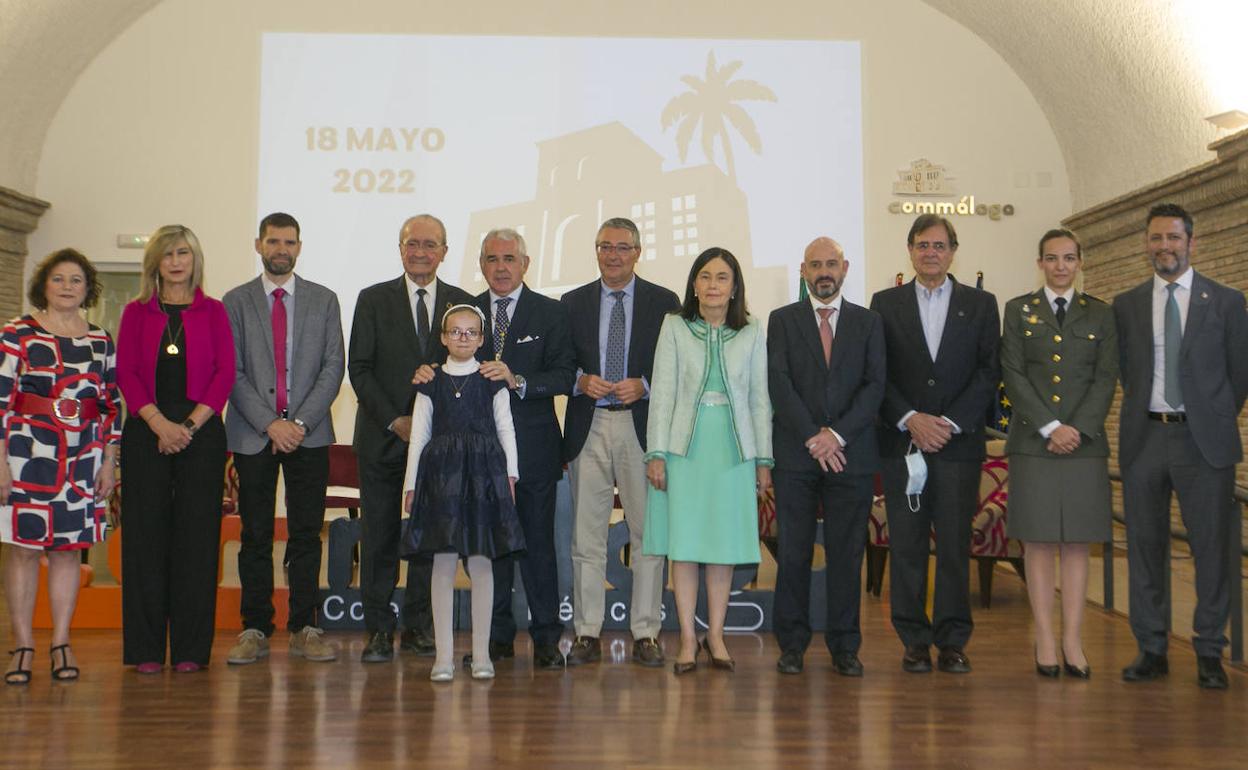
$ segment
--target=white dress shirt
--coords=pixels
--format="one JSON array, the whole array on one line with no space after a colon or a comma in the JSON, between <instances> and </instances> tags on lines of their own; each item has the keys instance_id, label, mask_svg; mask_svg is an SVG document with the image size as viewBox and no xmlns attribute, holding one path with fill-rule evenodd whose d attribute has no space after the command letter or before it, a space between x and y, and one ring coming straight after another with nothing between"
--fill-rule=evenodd
<instances>
[{"instance_id":1,"label":"white dress shirt","mask_svg":"<svg viewBox=\"0 0 1248 770\"><path fill-rule=\"evenodd\" d=\"M934 289L929 289L918 280L914 281L920 320L928 350L932 361L936 360L947 318L952 295L952 285L947 275L943 282ZM897 423L898 429L907 433L906 423L918 410L909 410ZM940 415L952 428L955 434L959 434L963 431L955 422L946 416Z\"/></svg>"},{"instance_id":2,"label":"white dress shirt","mask_svg":"<svg viewBox=\"0 0 1248 770\"><path fill-rule=\"evenodd\" d=\"M437 280L431 280L427 286L421 286L405 273L404 275L414 328L419 329L419 324L417 315L418 289L426 290L425 305L431 334L440 333L441 325L441 319L434 319L433 315L436 302Z\"/></svg>"}]
</instances>

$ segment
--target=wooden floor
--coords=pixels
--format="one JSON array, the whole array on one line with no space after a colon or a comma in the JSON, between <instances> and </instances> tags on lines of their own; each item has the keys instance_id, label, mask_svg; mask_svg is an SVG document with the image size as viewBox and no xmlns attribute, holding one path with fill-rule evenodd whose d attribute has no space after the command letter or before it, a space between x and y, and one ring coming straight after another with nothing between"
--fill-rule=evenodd
<instances>
[{"instance_id":1,"label":"wooden floor","mask_svg":"<svg viewBox=\"0 0 1248 770\"><path fill-rule=\"evenodd\" d=\"M392 664L363 665L357 661L364 640L358 633L329 635L344 651L337 663L319 664L286 657L284 634L279 634L270 660L238 668L223 663L231 638L218 637L212 667L200 674L142 676L120 665L120 633L78 631L73 640L84 675L78 683L52 683L47 673L46 632L39 634L39 666L32 686L0 688L0 768L372 767L830 767L1096 767L1187 768L1248 766L1248 676L1232 668L1229 692L1199 691L1190 644L1176 641L1171 648L1171 676L1162 682L1129 686L1117 674L1135 652L1126 620L1089 607L1085 638L1094 676L1090 682L1040 680L1032 669L1029 612L1019 579L999 568L992 610L976 612L977 629L968 651L975 670L969 676L904 674L899 667L901 648L889 625L887 599L863 601L865 679L849 680L834 674L820 642L811 647L804 676L780 676L774 668L778 650L772 635L737 635L728 640L739 667L735 675L706 669L682 678L626 663L629 639L611 636L608 663L560 672L533 672L523 643L520 661L500 663L498 679L481 684L461 675L450 686L429 683L430 659L403 655Z\"/></svg>"}]
</instances>

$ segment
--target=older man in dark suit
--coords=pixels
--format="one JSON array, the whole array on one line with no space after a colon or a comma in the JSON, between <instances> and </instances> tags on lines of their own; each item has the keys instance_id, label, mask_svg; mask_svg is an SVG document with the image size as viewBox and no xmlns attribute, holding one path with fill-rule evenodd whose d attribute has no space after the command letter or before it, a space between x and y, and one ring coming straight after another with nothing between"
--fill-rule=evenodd
<instances>
[{"instance_id":1,"label":"older man in dark suit","mask_svg":"<svg viewBox=\"0 0 1248 770\"><path fill-rule=\"evenodd\" d=\"M511 408L516 434L520 477L515 486L516 506L525 535L526 551L518 557L508 556L494 562L495 603L491 629L490 655L494 661L513 656L516 625L511 609L514 563L519 562L531 619L529 625L535 668L562 669L565 660L558 646L564 629L559 617L558 573L554 544L554 518L557 484L562 475L561 448L562 438L553 403L554 396L570 393L576 373L566 309L557 301L537 293L522 283L530 262L523 237L514 230L500 229L489 232L481 243L480 267L489 289L473 300L488 318L487 339L478 354L483 362L480 372L488 379L505 382L511 391Z\"/></svg>"},{"instance_id":2,"label":"older man in dark suit","mask_svg":"<svg viewBox=\"0 0 1248 770\"><path fill-rule=\"evenodd\" d=\"M230 664L250 664L269 654L269 638L273 632L273 542L278 469L285 477L288 535L285 553L288 570L290 654L314 661L334 661L337 651L323 639L315 623L330 445L335 440L330 409L341 385L345 363L338 297L333 291L293 273L302 246L299 223L292 216L278 211L262 219L254 246L263 263L263 274L229 291L223 299L233 331L237 374L225 420L228 444L239 476L239 510L243 525L238 564L242 591L241 610L244 630L226 658Z\"/></svg>"},{"instance_id":3,"label":"older man in dark suit","mask_svg":"<svg viewBox=\"0 0 1248 770\"><path fill-rule=\"evenodd\" d=\"M398 579L398 555L403 489L414 394L412 378L419 366L444 362L447 353L438 332L443 312L451 305L473 302L471 295L436 278L436 271L447 251L445 228L439 219L426 214L407 219L400 230L399 248L405 275L364 289L359 295L352 328L348 362L348 373L359 402L353 443L360 462L362 522L361 586L368 642L362 654L363 662L381 662L393 659L393 634L397 621L389 603ZM415 561L410 563L403 609L402 648L424 655L434 654L430 600L431 561Z\"/></svg>"},{"instance_id":4,"label":"older man in dark suit","mask_svg":"<svg viewBox=\"0 0 1248 770\"><path fill-rule=\"evenodd\" d=\"M1177 204L1160 204L1149 211L1145 245L1155 273L1150 280L1116 297L1113 304L1119 332L1122 386L1119 461L1123 476L1128 553L1130 622L1139 650L1137 659L1122 671L1124 681L1148 681L1168 674L1166 599L1169 589L1165 567L1170 535L1170 499L1177 494L1194 561L1197 602L1193 621L1200 687L1224 689L1229 683L1220 662L1230 608L1228 571L1239 567L1226 543L1232 516L1240 515L1233 501L1235 464L1243 458L1237 418L1248 392L1248 315L1243 294L1195 272L1189 263L1196 246L1192 216Z\"/></svg>"},{"instance_id":5,"label":"older man in dark suit","mask_svg":"<svg viewBox=\"0 0 1248 770\"><path fill-rule=\"evenodd\" d=\"M601 660L600 632L603 625L608 526L617 486L630 534L632 589L629 618L633 639L632 660L644 666L661 667L665 661L658 639L661 623L664 558L642 554L646 498L645 453L649 379L652 375L655 346L664 317L680 307L676 294L636 276L635 269L642 245L637 225L626 217L607 219L598 230L595 245L601 278L565 294L560 302L568 309L578 372L565 420L564 458L569 462L574 512L572 546L575 638L567 659L569 666Z\"/></svg>"},{"instance_id":6,"label":"older man in dark suit","mask_svg":"<svg viewBox=\"0 0 1248 770\"><path fill-rule=\"evenodd\" d=\"M814 240L806 249L800 271L810 297L774 311L768 323L769 390L774 410L775 489L778 532L778 566L773 627L782 652L777 667L781 673L796 674L803 670L803 654L810 641L810 580L817 511L822 506L826 563L826 617L825 640L836 671L843 676L862 676L863 668L857 654L861 641L859 622L862 559L873 492L873 476L880 469L875 425L885 386L885 349L883 324L878 314L845 300L840 291L849 267L840 244L827 237Z\"/></svg>"},{"instance_id":7,"label":"older man in dark suit","mask_svg":"<svg viewBox=\"0 0 1248 770\"><path fill-rule=\"evenodd\" d=\"M969 555L972 519L977 508L987 411L999 384L999 312L994 295L957 282L948 272L959 245L953 224L939 215L923 214L914 221L907 236L907 248L917 276L912 282L876 293L870 306L883 317L887 355L887 386L881 410L880 447L890 541L890 594L892 623L905 647L902 665L910 673L931 672L930 646L939 648L938 667L947 673L966 673L972 669L964 650L973 629L969 596ZM928 557L934 529L936 556L934 607L930 620L925 609ZM906 454L913 448L924 461L927 482L915 493L921 473L908 471Z\"/></svg>"}]
</instances>

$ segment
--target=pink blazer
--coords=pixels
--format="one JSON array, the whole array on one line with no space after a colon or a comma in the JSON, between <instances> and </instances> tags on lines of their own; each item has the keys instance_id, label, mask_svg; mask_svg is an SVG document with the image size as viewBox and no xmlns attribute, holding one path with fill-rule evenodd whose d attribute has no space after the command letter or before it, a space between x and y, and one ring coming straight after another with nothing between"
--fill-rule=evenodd
<instances>
[{"instance_id":1,"label":"pink blazer","mask_svg":"<svg viewBox=\"0 0 1248 770\"><path fill-rule=\"evenodd\" d=\"M184 346L186 350L187 396L191 401L209 406L218 414L223 410L235 381L235 352L231 329L224 304L197 289L192 304L182 312ZM161 308L156 296L146 302L130 301L123 310L117 338L117 380L130 414L136 414L145 405L155 403L155 375L159 351L163 346L168 317Z\"/></svg>"}]
</instances>

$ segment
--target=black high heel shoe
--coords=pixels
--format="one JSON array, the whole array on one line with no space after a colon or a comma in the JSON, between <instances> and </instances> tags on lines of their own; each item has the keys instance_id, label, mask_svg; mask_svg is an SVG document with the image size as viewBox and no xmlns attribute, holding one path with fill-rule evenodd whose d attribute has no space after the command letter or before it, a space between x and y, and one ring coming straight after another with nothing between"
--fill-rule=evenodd
<instances>
[{"instance_id":1,"label":"black high heel shoe","mask_svg":"<svg viewBox=\"0 0 1248 770\"><path fill-rule=\"evenodd\" d=\"M20 647L13 650L9 651L9 655L18 655L17 668L5 674L4 678L6 685L25 685L30 683L32 676L32 670L28 665L33 659L34 649L29 647ZM27 659L26 655L30 655L30 660ZM23 667L23 663L28 664Z\"/></svg>"},{"instance_id":2,"label":"black high heel shoe","mask_svg":"<svg viewBox=\"0 0 1248 770\"><path fill-rule=\"evenodd\" d=\"M1072 677L1085 680L1090 679L1090 666L1086 665L1082 667L1078 667L1070 663L1066 659L1063 654L1063 667L1066 674Z\"/></svg>"},{"instance_id":3,"label":"black high heel shoe","mask_svg":"<svg viewBox=\"0 0 1248 770\"><path fill-rule=\"evenodd\" d=\"M67 655L69 648L69 643L50 647L50 656L52 659L51 667L52 679L59 681L72 681L79 678L80 671L78 667L69 665ZM60 661L61 665L57 666L56 654L60 652Z\"/></svg>"},{"instance_id":4,"label":"black high heel shoe","mask_svg":"<svg viewBox=\"0 0 1248 770\"><path fill-rule=\"evenodd\" d=\"M1057 664L1047 665L1039 663L1038 658L1038 654L1033 647L1033 656L1035 660L1035 668L1038 675L1048 678L1059 678L1061 669Z\"/></svg>"},{"instance_id":5,"label":"black high heel shoe","mask_svg":"<svg viewBox=\"0 0 1248 770\"><path fill-rule=\"evenodd\" d=\"M696 671L698 665L697 661L702 649L700 642L695 648L693 660L689 662L683 662L677 661L673 663L673 673L678 676Z\"/></svg>"},{"instance_id":6,"label":"black high heel shoe","mask_svg":"<svg viewBox=\"0 0 1248 770\"><path fill-rule=\"evenodd\" d=\"M735 661L732 657L724 658L719 658L715 657L711 650L708 640L704 637L701 643L702 649L704 649L711 661L711 666L717 669L735 672Z\"/></svg>"}]
</instances>

